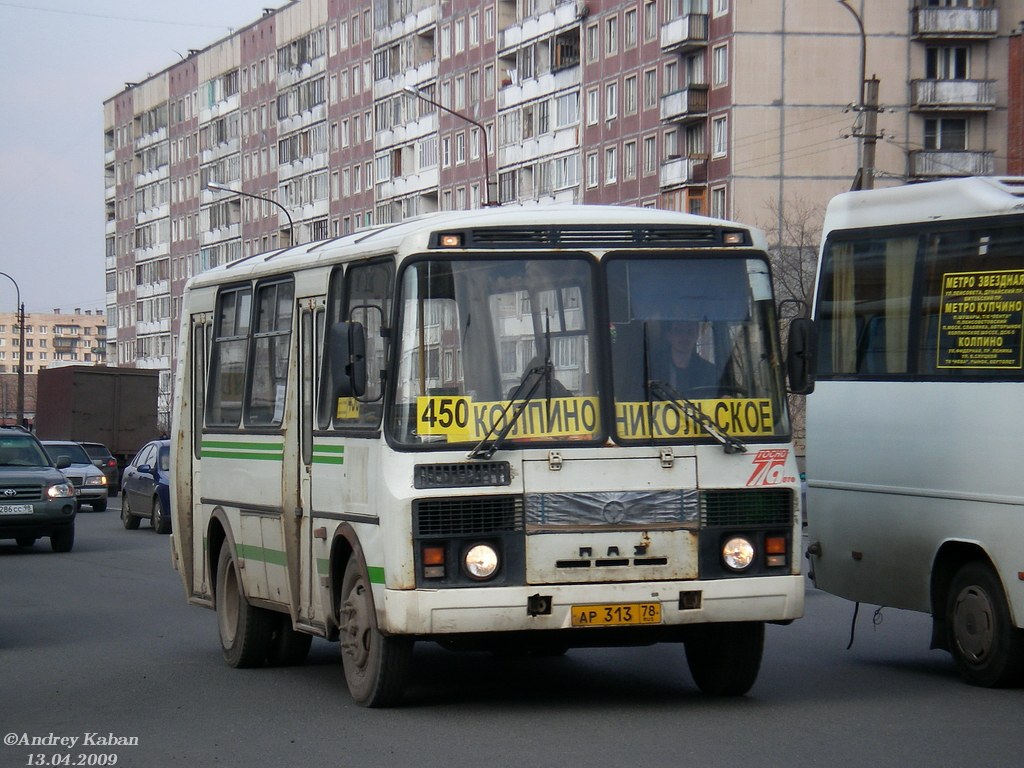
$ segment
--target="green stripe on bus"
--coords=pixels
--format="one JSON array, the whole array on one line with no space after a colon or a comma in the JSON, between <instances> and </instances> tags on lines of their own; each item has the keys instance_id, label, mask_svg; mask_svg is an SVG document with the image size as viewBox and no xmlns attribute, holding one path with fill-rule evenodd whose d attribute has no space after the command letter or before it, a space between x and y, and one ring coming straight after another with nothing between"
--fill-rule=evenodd
<instances>
[{"instance_id":1,"label":"green stripe on bus","mask_svg":"<svg viewBox=\"0 0 1024 768\"><path fill-rule=\"evenodd\" d=\"M314 445L313 449L312 462L317 464L344 465L344 454L345 450L344 446L324 445Z\"/></svg>"},{"instance_id":2,"label":"green stripe on bus","mask_svg":"<svg viewBox=\"0 0 1024 768\"><path fill-rule=\"evenodd\" d=\"M287 560L285 552L279 550L269 549L253 545L237 544L236 547L238 556L244 559L261 561L271 565L287 566Z\"/></svg>"},{"instance_id":3,"label":"green stripe on bus","mask_svg":"<svg viewBox=\"0 0 1024 768\"><path fill-rule=\"evenodd\" d=\"M283 457L283 450L277 454L258 452L235 451L219 450L203 450L201 454L202 458L212 458L235 459L246 460L250 459L255 460L260 460L281 461Z\"/></svg>"},{"instance_id":4,"label":"green stripe on bus","mask_svg":"<svg viewBox=\"0 0 1024 768\"><path fill-rule=\"evenodd\" d=\"M205 440L201 442L201 447L207 448L240 449L258 451L279 451L283 450L283 442L277 442L272 443L260 442L231 441L217 440Z\"/></svg>"},{"instance_id":5,"label":"green stripe on bus","mask_svg":"<svg viewBox=\"0 0 1024 768\"><path fill-rule=\"evenodd\" d=\"M385 575L383 567L368 566L368 575L371 583L380 584L385 584Z\"/></svg>"},{"instance_id":6,"label":"green stripe on bus","mask_svg":"<svg viewBox=\"0 0 1024 768\"><path fill-rule=\"evenodd\" d=\"M246 460L267 460L278 461L282 459L284 451L283 443L230 441L231 440L203 440L201 444L201 457Z\"/></svg>"}]
</instances>

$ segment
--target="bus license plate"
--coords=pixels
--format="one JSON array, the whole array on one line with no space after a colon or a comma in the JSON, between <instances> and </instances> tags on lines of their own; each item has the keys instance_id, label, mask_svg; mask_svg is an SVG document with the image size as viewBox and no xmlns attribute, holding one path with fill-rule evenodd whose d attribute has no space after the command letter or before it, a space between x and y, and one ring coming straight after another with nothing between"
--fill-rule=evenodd
<instances>
[{"instance_id":1,"label":"bus license plate","mask_svg":"<svg viewBox=\"0 0 1024 768\"><path fill-rule=\"evenodd\" d=\"M571 606L572 626L577 627L606 626L624 626L654 624L660 624L662 619L661 614L661 604L657 602L647 603L581 605Z\"/></svg>"},{"instance_id":2,"label":"bus license plate","mask_svg":"<svg viewBox=\"0 0 1024 768\"><path fill-rule=\"evenodd\" d=\"M33 505L8 505L0 505L0 515L24 515L33 513Z\"/></svg>"}]
</instances>

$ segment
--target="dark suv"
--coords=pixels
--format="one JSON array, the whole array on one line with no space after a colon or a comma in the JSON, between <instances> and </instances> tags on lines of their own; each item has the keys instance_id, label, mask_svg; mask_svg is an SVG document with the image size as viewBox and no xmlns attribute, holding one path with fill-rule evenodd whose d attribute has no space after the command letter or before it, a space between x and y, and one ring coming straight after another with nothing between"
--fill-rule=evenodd
<instances>
[{"instance_id":1,"label":"dark suv","mask_svg":"<svg viewBox=\"0 0 1024 768\"><path fill-rule=\"evenodd\" d=\"M52 549L57 552L70 552L74 542L76 504L75 490L58 468L62 463L67 467L67 460L63 459L55 466L37 439L31 434L19 428L0 427L0 539L16 539L18 546L29 547L40 537L49 537Z\"/></svg>"}]
</instances>

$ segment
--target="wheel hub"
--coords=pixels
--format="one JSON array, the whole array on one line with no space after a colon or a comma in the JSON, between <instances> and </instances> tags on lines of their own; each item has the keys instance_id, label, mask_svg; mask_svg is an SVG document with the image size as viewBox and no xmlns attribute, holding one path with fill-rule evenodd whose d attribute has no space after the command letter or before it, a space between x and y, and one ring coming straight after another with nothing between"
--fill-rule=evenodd
<instances>
[{"instance_id":1,"label":"wheel hub","mask_svg":"<svg viewBox=\"0 0 1024 768\"><path fill-rule=\"evenodd\" d=\"M976 663L983 662L991 651L994 633L993 618L993 607L989 596L977 586L963 589L956 600L954 616L955 635L958 643L966 656Z\"/></svg>"}]
</instances>

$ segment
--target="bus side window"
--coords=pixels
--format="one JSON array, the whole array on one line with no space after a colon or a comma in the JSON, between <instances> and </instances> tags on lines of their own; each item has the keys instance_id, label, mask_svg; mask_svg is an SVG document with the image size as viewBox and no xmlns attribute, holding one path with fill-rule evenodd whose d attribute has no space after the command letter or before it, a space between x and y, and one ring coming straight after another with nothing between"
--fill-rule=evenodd
<instances>
[{"instance_id":1,"label":"bus side window","mask_svg":"<svg viewBox=\"0 0 1024 768\"><path fill-rule=\"evenodd\" d=\"M224 290L218 298L216 322L212 344L206 411L206 422L207 426L237 427L240 421L243 397L252 299L251 288L247 285Z\"/></svg>"},{"instance_id":2,"label":"bus side window","mask_svg":"<svg viewBox=\"0 0 1024 768\"><path fill-rule=\"evenodd\" d=\"M283 422L290 347L293 310L294 284L289 280L260 285L257 290L256 317L248 369L250 384L247 392L245 420L247 424L278 426Z\"/></svg>"}]
</instances>

